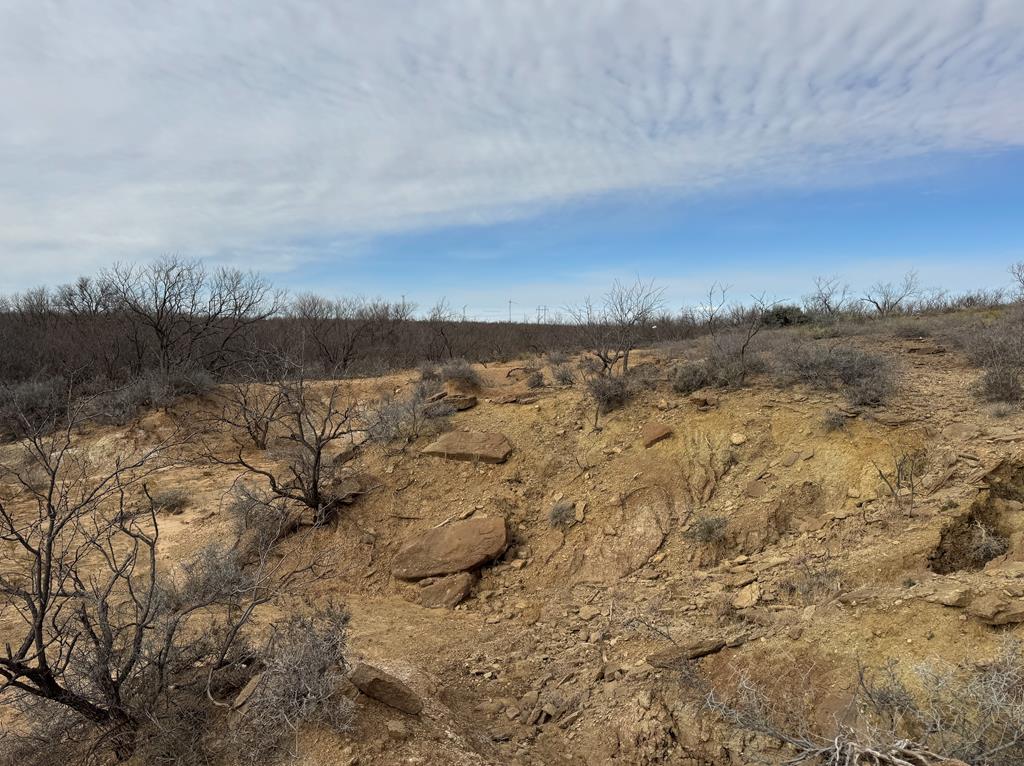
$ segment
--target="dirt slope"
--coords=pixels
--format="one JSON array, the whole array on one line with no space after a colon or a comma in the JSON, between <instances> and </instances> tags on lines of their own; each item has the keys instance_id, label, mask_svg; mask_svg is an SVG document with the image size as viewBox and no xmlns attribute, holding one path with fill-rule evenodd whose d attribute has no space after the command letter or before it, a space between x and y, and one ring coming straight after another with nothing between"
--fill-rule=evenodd
<instances>
[{"instance_id":1,"label":"dirt slope","mask_svg":"<svg viewBox=\"0 0 1024 766\"><path fill-rule=\"evenodd\" d=\"M1004 634L1024 635L1017 622L993 626L1024 594L1024 415L998 419L970 393L974 374L953 351L922 354L922 343L871 340L901 364L903 385L893 404L878 410L850 410L839 394L775 388L763 380L742 391L714 392L710 402L673 393L667 382L671 361L654 350L645 354L656 384L594 429L582 387L542 387L530 403L496 403L505 393L528 393L514 365L488 367L478 406L452 416L455 428L504 433L515 449L505 464L475 464L419 455L420 443L398 455L367 447L355 463L377 487L350 508L336 527L319 531L316 543L333 551L337 567L313 597L339 597L352 609L351 652L405 680L426 702L423 714L411 718L361 695L356 729L348 736L303 731L301 764L744 764L765 744L722 732L687 701L673 662L648 661L655 652L703 643L710 653L696 662L714 679L725 681L744 667L770 685L799 687L826 720L849 700L859 662L876 668L895 658L903 668L938 656L952 661L990 657ZM447 520L475 514L505 517L513 540L501 559L483 568L469 598L455 609L426 609L413 603L418 586L393 579L390 564L405 539ZM225 467L183 469L165 481L190 488L193 502L183 514L164 519L164 555L169 563L225 532L224 500L235 477ZM911 516L908 496L896 507L877 471L891 468L895 455L916 448L927 450L927 468L918 481ZM1007 538L1009 549L979 569L964 568L959 544L978 518ZM151 439L167 426L167 414L155 413L127 431L96 430L95 450L114 439ZM708 515L726 518L722 541L701 545L687 531ZM411 385L411 374L357 383L363 397ZM563 530L550 525L548 512L559 500L574 503L577 522ZM640 432L651 420L672 428L672 436L645 449ZM847 427L829 432L821 424L826 410L846 409Z\"/></svg>"}]
</instances>

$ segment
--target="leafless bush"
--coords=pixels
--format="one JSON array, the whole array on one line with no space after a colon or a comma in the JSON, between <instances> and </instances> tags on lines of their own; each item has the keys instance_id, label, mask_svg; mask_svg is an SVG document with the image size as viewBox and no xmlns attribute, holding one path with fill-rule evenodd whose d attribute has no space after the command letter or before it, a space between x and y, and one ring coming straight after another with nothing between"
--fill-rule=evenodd
<instances>
[{"instance_id":1,"label":"leafless bush","mask_svg":"<svg viewBox=\"0 0 1024 766\"><path fill-rule=\"evenodd\" d=\"M483 381L480 375L466 359L452 359L441 366L439 372L441 380L452 383L469 390L478 390L482 386Z\"/></svg>"},{"instance_id":2,"label":"leafless bush","mask_svg":"<svg viewBox=\"0 0 1024 766\"><path fill-rule=\"evenodd\" d=\"M552 375L556 383L560 385L567 386L574 385L576 378L572 369L568 364L564 364L555 365L552 369Z\"/></svg>"},{"instance_id":3,"label":"leafless bush","mask_svg":"<svg viewBox=\"0 0 1024 766\"><path fill-rule=\"evenodd\" d=\"M232 523L237 538L234 547L241 561L248 562L298 530L301 523L301 517L285 500L265 491L244 483L239 483L234 487L232 496L226 507L227 514Z\"/></svg>"},{"instance_id":4,"label":"leafless bush","mask_svg":"<svg viewBox=\"0 0 1024 766\"><path fill-rule=\"evenodd\" d=\"M953 339L963 350L971 363L983 370L978 386L980 395L987 400L1016 404L1024 401L1024 309L1016 307L1008 310L994 322L988 325L966 324L953 334Z\"/></svg>"},{"instance_id":5,"label":"leafless bush","mask_svg":"<svg viewBox=\"0 0 1024 766\"><path fill-rule=\"evenodd\" d=\"M551 526L560 529L566 529L572 526L576 523L575 506L572 502L564 500L554 504L548 514L548 519Z\"/></svg>"},{"instance_id":6,"label":"leafless bush","mask_svg":"<svg viewBox=\"0 0 1024 766\"><path fill-rule=\"evenodd\" d=\"M775 365L776 382L781 385L800 383L824 390L841 389L850 402L857 405L876 405L885 402L895 390L896 376L891 364L883 357L846 346L825 346L804 342L794 342L776 354Z\"/></svg>"},{"instance_id":7,"label":"leafless bush","mask_svg":"<svg viewBox=\"0 0 1024 766\"><path fill-rule=\"evenodd\" d=\"M1010 266L1009 270L1011 275L1016 283L1015 287L1018 293L1022 297L1024 297L1024 261L1020 261Z\"/></svg>"},{"instance_id":8,"label":"leafless bush","mask_svg":"<svg viewBox=\"0 0 1024 766\"><path fill-rule=\"evenodd\" d=\"M664 288L657 287L653 281L647 282L638 279L629 285L616 281L598 306L589 299L581 306L570 308L569 312L581 333L585 347L598 363L601 375L612 375L620 362L623 375L629 372L629 355L650 332L654 318L663 305Z\"/></svg>"},{"instance_id":9,"label":"leafless bush","mask_svg":"<svg viewBox=\"0 0 1024 766\"><path fill-rule=\"evenodd\" d=\"M886 486L894 510L909 517L913 514L922 478L926 469L927 453L923 449L893 447L891 460L883 466L873 462L879 477Z\"/></svg>"},{"instance_id":10,"label":"leafless bush","mask_svg":"<svg viewBox=\"0 0 1024 766\"><path fill-rule=\"evenodd\" d=\"M226 400L224 408L214 416L235 443L233 453L225 455L213 445L207 444L203 452L210 461L243 469L252 476L265 480L271 492L280 499L297 503L312 512L314 524L319 525L331 521L342 505L351 502L352 498L332 491L340 468L326 453L334 445L355 444L354 440L366 433L367 425L360 420L361 413L346 388L337 383L318 388L300 373L272 384L268 402L260 398L235 398ZM264 419L265 432L280 445L272 455L285 465L279 468L254 461L245 453L251 434L242 439L235 425L241 422L255 422Z\"/></svg>"},{"instance_id":11,"label":"leafless bush","mask_svg":"<svg viewBox=\"0 0 1024 766\"><path fill-rule=\"evenodd\" d=\"M632 395L631 385L627 378L604 375L598 375L588 379L587 386L588 392L596 404L597 410L600 414L606 414L620 408L628 402Z\"/></svg>"},{"instance_id":12,"label":"leafless bush","mask_svg":"<svg viewBox=\"0 0 1024 766\"><path fill-rule=\"evenodd\" d=\"M0 434L10 438L17 438L46 428L59 421L68 411L69 385L61 378L32 380L0 386Z\"/></svg>"},{"instance_id":13,"label":"leafless bush","mask_svg":"<svg viewBox=\"0 0 1024 766\"><path fill-rule=\"evenodd\" d=\"M563 351L549 351L546 355L548 364L554 367L568 364L571 358L569 354Z\"/></svg>"},{"instance_id":14,"label":"leafless bush","mask_svg":"<svg viewBox=\"0 0 1024 766\"><path fill-rule=\"evenodd\" d=\"M244 570L237 556L223 547L206 550L183 563L178 578L165 570L157 555L160 532L156 502L146 485L148 479L173 463L176 450L187 441L187 434L176 433L148 449L127 449L106 462L94 462L75 440L85 414L73 408L62 429L28 434L21 446L23 453L16 465L0 467L0 538L9 546L0 580L0 606L22 633L0 657L0 699L32 719L64 709L67 725L61 740L72 740L85 756L67 762L108 762L111 755L121 761L144 749L158 722L183 718L187 709L214 694L245 658L249 623L254 612L317 566L270 558L265 550Z\"/></svg>"},{"instance_id":15,"label":"leafless bush","mask_svg":"<svg viewBox=\"0 0 1024 766\"><path fill-rule=\"evenodd\" d=\"M860 300L874 308L878 316L888 316L906 309L910 301L921 293L921 287L916 271L908 271L899 284L878 282L871 286Z\"/></svg>"},{"instance_id":16,"label":"leafless bush","mask_svg":"<svg viewBox=\"0 0 1024 766\"><path fill-rule=\"evenodd\" d=\"M427 402L428 385L421 382L406 397L388 397L371 407L370 420L368 433L371 440L389 446L398 445L398 449L403 449L420 438L426 436L432 436L449 429L450 425L446 417L454 412L450 405L446 405L443 399L438 402Z\"/></svg>"},{"instance_id":17,"label":"leafless bush","mask_svg":"<svg viewBox=\"0 0 1024 766\"><path fill-rule=\"evenodd\" d=\"M814 696L801 693L801 680L788 673L785 682L774 685L756 680L749 672L740 671L727 689L714 689L696 670L684 668L685 684L704 700L705 709L739 730L772 738L786 748L785 763L830 766L942 766L967 762L976 766L1012 766L1024 759L1024 664L1019 641L1007 640L992 661L954 664L932 659L902 674L894 663L876 671L860 669L850 706L830 721L814 714Z\"/></svg>"},{"instance_id":18,"label":"leafless bush","mask_svg":"<svg viewBox=\"0 0 1024 766\"><path fill-rule=\"evenodd\" d=\"M260 656L264 668L256 681L256 688L241 709L239 719L232 732L233 748L242 764L263 764L296 756L295 733L300 725L308 724L323 726L338 732L350 729L354 708L352 701L340 693L340 684L347 675L347 663L345 657L348 613L333 606L308 616L292 617L277 628L268 647Z\"/></svg>"},{"instance_id":19,"label":"leafless bush","mask_svg":"<svg viewBox=\"0 0 1024 766\"><path fill-rule=\"evenodd\" d=\"M697 362L686 362L677 366L673 372L672 383L672 389L678 393L686 395L698 390L710 384L711 378L704 364Z\"/></svg>"},{"instance_id":20,"label":"leafless bush","mask_svg":"<svg viewBox=\"0 0 1024 766\"><path fill-rule=\"evenodd\" d=\"M424 361L419 364L417 368L420 381L427 383L440 383L442 379L438 366L434 362Z\"/></svg>"},{"instance_id":21,"label":"leafless bush","mask_svg":"<svg viewBox=\"0 0 1024 766\"><path fill-rule=\"evenodd\" d=\"M815 277L815 289L803 300L805 311L821 320L834 320L846 310L852 299L848 285L843 284L838 277L819 277Z\"/></svg>"},{"instance_id":22,"label":"leafless bush","mask_svg":"<svg viewBox=\"0 0 1024 766\"><path fill-rule=\"evenodd\" d=\"M155 510L159 513L167 513L173 515L181 514L191 503L191 494L186 490L182 488L169 488L164 490L152 492L150 496Z\"/></svg>"},{"instance_id":23,"label":"leafless bush","mask_svg":"<svg viewBox=\"0 0 1024 766\"><path fill-rule=\"evenodd\" d=\"M760 372L765 369L764 361L753 349L754 340L762 331L771 312L778 304L767 300L764 296L754 296L751 306L727 305L727 287L716 284L710 288L706 299L697 310L698 317L710 336L710 348L703 363L710 383L720 387L740 387L744 385L749 374Z\"/></svg>"},{"instance_id":24,"label":"leafless bush","mask_svg":"<svg viewBox=\"0 0 1024 766\"><path fill-rule=\"evenodd\" d=\"M533 389L541 388L545 385L545 381L543 373L541 370L535 370L529 374L526 380L526 384L528 388Z\"/></svg>"}]
</instances>

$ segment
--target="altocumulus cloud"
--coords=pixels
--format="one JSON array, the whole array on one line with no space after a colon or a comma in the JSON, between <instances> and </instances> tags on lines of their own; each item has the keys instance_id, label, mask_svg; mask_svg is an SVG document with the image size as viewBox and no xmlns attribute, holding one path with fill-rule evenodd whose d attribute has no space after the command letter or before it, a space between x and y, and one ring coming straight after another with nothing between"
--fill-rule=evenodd
<instances>
[{"instance_id":1,"label":"altocumulus cloud","mask_svg":"<svg viewBox=\"0 0 1024 766\"><path fill-rule=\"evenodd\" d=\"M315 252L307 241L357 243L376 234L441 225L487 223L536 213L566 202L636 189L675 194L739 184L806 185L834 183L852 168L938 152L998 149L1024 143L1024 7L1020 0L888 0L696 1L664 0L478 0L305 2L282 0L142 2L9 0L0 7L0 282L11 285L68 276L108 262L172 251L288 269Z\"/></svg>"}]
</instances>

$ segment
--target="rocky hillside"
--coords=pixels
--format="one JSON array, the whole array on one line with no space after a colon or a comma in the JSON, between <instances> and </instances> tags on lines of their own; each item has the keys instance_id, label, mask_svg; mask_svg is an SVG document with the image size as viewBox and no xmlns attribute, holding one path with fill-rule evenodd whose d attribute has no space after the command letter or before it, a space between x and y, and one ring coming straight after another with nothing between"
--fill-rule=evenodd
<instances>
[{"instance_id":1,"label":"rocky hillside","mask_svg":"<svg viewBox=\"0 0 1024 766\"><path fill-rule=\"evenodd\" d=\"M890 356L901 371L899 391L883 408L851 407L840 393L776 386L765 376L738 390L704 389L682 396L668 384L679 351L649 349L640 356L648 386L593 428L593 407L582 385L527 387L530 362L481 368L484 384L478 391L453 390L452 430L396 450L367 445L344 455L364 489L333 526L316 531L314 544L332 555L332 572L316 584L311 600L341 599L350 609L352 679L346 693L356 702L355 727L345 735L305 728L298 736L299 764L741 764L784 759L774 739L731 724L703 705L708 688L727 699L741 677L786 705L805 705L808 725L827 728L847 714L862 667L909 677L926 663L986 662L1008 637L1024 635L1024 416L994 411L972 392L976 374L957 353L933 342L874 337L854 341ZM226 501L237 474L225 466L196 465L159 478L165 485L187 488L188 504L163 518L162 556L168 564L229 531ZM171 413L152 413L126 430L96 428L94 443L156 438L195 401ZM356 383L357 395L366 400L411 388L414 374Z\"/></svg>"}]
</instances>

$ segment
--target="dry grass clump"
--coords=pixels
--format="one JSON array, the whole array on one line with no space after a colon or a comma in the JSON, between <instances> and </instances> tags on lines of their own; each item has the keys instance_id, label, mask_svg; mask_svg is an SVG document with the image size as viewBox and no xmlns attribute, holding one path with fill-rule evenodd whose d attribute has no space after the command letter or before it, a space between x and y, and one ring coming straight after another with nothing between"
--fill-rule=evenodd
<instances>
[{"instance_id":1,"label":"dry grass clump","mask_svg":"<svg viewBox=\"0 0 1024 766\"><path fill-rule=\"evenodd\" d=\"M255 689L242 708L240 717L232 732L232 743L240 763L253 766L279 761L296 756L294 730L301 724L321 726L339 732L349 730L354 713L354 703L340 692L341 683L347 675L346 649L348 613L336 607L329 607L310 616L293 616L277 628L269 646L262 654L264 669L257 680Z\"/></svg>"},{"instance_id":2,"label":"dry grass clump","mask_svg":"<svg viewBox=\"0 0 1024 766\"><path fill-rule=\"evenodd\" d=\"M567 386L574 385L576 378L572 368L567 364L561 364L552 367L552 375L555 382L560 385Z\"/></svg>"},{"instance_id":3,"label":"dry grass clump","mask_svg":"<svg viewBox=\"0 0 1024 766\"><path fill-rule=\"evenodd\" d=\"M466 359L452 359L441 366L438 373L442 381L451 383L467 389L477 389L482 386L483 381L480 375Z\"/></svg>"},{"instance_id":4,"label":"dry grass clump","mask_svg":"<svg viewBox=\"0 0 1024 766\"><path fill-rule=\"evenodd\" d=\"M877 405L885 403L896 390L897 376L892 364L882 356L846 346L829 346L797 341L784 348L775 356L775 369L776 381L780 385L799 383L823 390L841 390L852 405Z\"/></svg>"},{"instance_id":5,"label":"dry grass clump","mask_svg":"<svg viewBox=\"0 0 1024 766\"><path fill-rule=\"evenodd\" d=\"M554 504L549 512L548 517L549 524L553 527L564 530L572 526L576 523L575 504L565 499Z\"/></svg>"}]
</instances>

